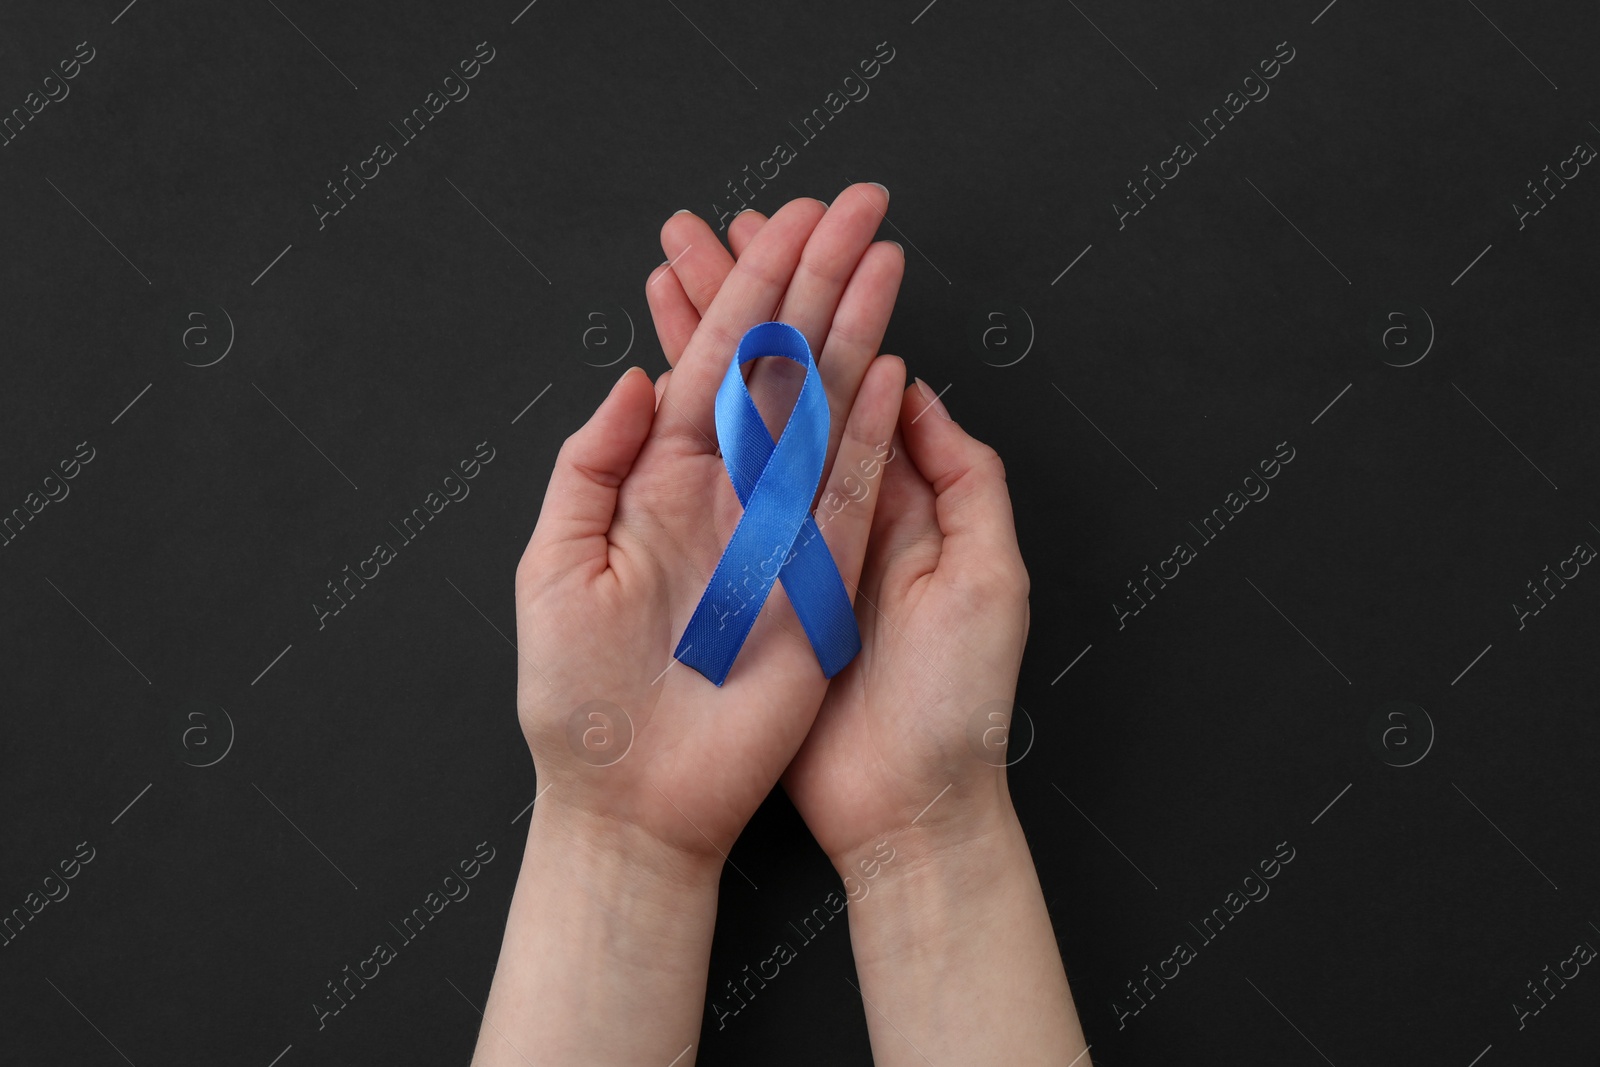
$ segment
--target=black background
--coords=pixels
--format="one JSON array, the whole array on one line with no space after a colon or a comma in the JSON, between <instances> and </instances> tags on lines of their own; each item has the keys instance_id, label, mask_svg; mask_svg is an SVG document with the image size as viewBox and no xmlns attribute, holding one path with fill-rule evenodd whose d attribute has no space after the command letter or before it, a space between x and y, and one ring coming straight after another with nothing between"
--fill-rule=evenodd
<instances>
[{"instance_id":1,"label":"black background","mask_svg":"<svg viewBox=\"0 0 1600 1067\"><path fill-rule=\"evenodd\" d=\"M907 275L887 340L1005 460L1033 585L1033 625L1018 694L1037 736L1010 774L1096 1063L1591 1064L1599 1051L1600 977L1587 968L1520 1029L1514 1002L1585 938L1597 945L1595 647L1600 579L1586 569L1520 629L1513 603L1585 539L1598 544L1594 250L1600 180L1588 166L1520 229L1513 202L1582 140L1597 145L1593 5L1457 0L1267 4L826 3L780 8L707 0L629 4L196 2L8 3L0 17L0 107L8 112L84 39L96 57L0 154L5 379L0 419L0 512L10 514L84 440L96 458L0 552L6 680L0 751L0 912L9 913L83 840L96 858L0 952L0 1059L70 1064L466 1062L480 1021L536 783L514 716L511 580L556 449L630 362L664 370L642 293L663 219L681 206L714 218L727 190L886 40L895 58L753 202L760 209L878 179L894 194L883 236L907 246ZM708 1011L700 1064L870 1062L841 921L720 1031ZM779 791L749 825L724 884L710 983L739 977L839 882ZM496 458L379 579L319 631L312 601L484 439ZM482 841L496 859L382 975L319 1032L313 1002ZM1296 458L1149 606L1119 629L1113 602L1285 440ZM496 58L323 230L311 205L483 40ZM1296 857L1212 945L1190 929L1286 840ZM1189 131L1283 41L1295 56L1211 145ZM1182 139L1199 157L1120 230L1113 204ZM1136 1016L1125 984L1186 939L1200 955Z\"/></svg>"}]
</instances>

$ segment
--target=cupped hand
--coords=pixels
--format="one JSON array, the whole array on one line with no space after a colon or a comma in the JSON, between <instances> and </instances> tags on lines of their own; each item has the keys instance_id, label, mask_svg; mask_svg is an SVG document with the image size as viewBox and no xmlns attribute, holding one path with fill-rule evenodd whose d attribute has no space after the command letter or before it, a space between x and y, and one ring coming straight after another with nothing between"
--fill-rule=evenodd
<instances>
[{"instance_id":1,"label":"cupped hand","mask_svg":"<svg viewBox=\"0 0 1600 1067\"><path fill-rule=\"evenodd\" d=\"M714 398L739 340L749 327L774 318L798 327L817 354L833 420L823 495L849 492L843 481L893 432L905 373L898 359L872 359L898 287L899 252L870 243L887 198L878 186L857 186L826 210L817 200L797 200L781 208L742 249L737 266L702 221L680 212L663 232L692 235L646 283L653 309L663 297L683 299L695 312L695 323L669 322L661 336L676 368L655 385L636 368L623 375L592 418L561 447L535 529L516 573L519 716L539 774L540 805L588 835L616 830L632 843L640 833L675 850L712 859L725 852L806 736L828 684L780 583L775 586L722 688L672 658L675 646L742 512L715 445ZM874 510L869 497L822 524L824 540L849 588L857 581ZM763 402L797 390L796 364L763 359L751 374L751 392L771 426L781 426L788 414ZM706 268L717 275L715 287L703 286Z\"/></svg>"},{"instance_id":2,"label":"cupped hand","mask_svg":"<svg viewBox=\"0 0 1600 1067\"><path fill-rule=\"evenodd\" d=\"M933 390L918 381L901 396L893 456L883 463L860 585L852 590L864 648L850 667L833 679L810 733L783 778L788 793L819 843L846 877L885 839L903 840L915 828L934 849L989 832L1013 819L1005 777L1006 739L1029 620L1027 572L1019 551L1003 466L997 454L955 424ZM652 306L662 338L687 336L694 326L692 302L657 294ZM730 242L740 264L775 221L747 211L730 224ZM714 293L719 278L705 276L696 283Z\"/></svg>"},{"instance_id":3,"label":"cupped hand","mask_svg":"<svg viewBox=\"0 0 1600 1067\"><path fill-rule=\"evenodd\" d=\"M1028 576L1018 548L1004 470L999 455L955 424L933 390L919 380L903 394L895 458L886 463L855 607L864 648L848 669L835 677L808 737L782 780L816 839L846 876L871 877L878 844L918 827L937 849L1007 826L1012 815L1004 770L1016 683L1029 624Z\"/></svg>"}]
</instances>

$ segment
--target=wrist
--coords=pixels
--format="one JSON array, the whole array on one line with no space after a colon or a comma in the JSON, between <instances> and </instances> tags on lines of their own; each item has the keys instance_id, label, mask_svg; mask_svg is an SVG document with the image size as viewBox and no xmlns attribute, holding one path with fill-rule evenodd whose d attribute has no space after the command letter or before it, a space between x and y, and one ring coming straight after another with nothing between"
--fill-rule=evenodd
<instances>
[{"instance_id":1,"label":"wrist","mask_svg":"<svg viewBox=\"0 0 1600 1067\"><path fill-rule=\"evenodd\" d=\"M900 826L887 827L875 835L829 857L844 883L852 904L870 895L884 867L892 868L895 879L917 877L958 869L1000 844L1011 846L1023 841L1020 827L1003 774L992 774L968 783L952 783L926 806Z\"/></svg>"},{"instance_id":2,"label":"wrist","mask_svg":"<svg viewBox=\"0 0 1600 1067\"><path fill-rule=\"evenodd\" d=\"M1048 909L1027 842L999 773L998 786L969 798L957 797L955 788L912 825L886 838L890 856L849 907L850 939L874 1050L879 1063L1079 1063L1084 1047ZM941 822L924 826L952 798L969 802L952 806ZM914 1041L915 1059L904 1046Z\"/></svg>"},{"instance_id":3,"label":"wrist","mask_svg":"<svg viewBox=\"0 0 1600 1067\"><path fill-rule=\"evenodd\" d=\"M851 940L859 966L897 965L937 967L994 949L1021 915L1044 902L1024 832L1009 802L1002 810L992 810L958 834L947 832L919 835L914 828L888 837L887 860L880 862L877 877L869 880L856 868L857 889L850 901Z\"/></svg>"},{"instance_id":4,"label":"wrist","mask_svg":"<svg viewBox=\"0 0 1600 1067\"><path fill-rule=\"evenodd\" d=\"M548 796L534 804L524 856L474 1063L486 1067L530 1064L527 1053L537 1047L539 1064L665 1063L697 1037L716 914L718 864L667 846L638 828L548 803ZM619 1027L618 1018L636 1024Z\"/></svg>"},{"instance_id":5,"label":"wrist","mask_svg":"<svg viewBox=\"0 0 1600 1067\"><path fill-rule=\"evenodd\" d=\"M666 842L642 828L620 819L540 801L532 808L524 867L536 863L545 869L559 869L585 886L601 902L647 907L658 901L671 908L676 900L681 907L684 894L706 896L714 901L721 875L722 857L682 849Z\"/></svg>"}]
</instances>

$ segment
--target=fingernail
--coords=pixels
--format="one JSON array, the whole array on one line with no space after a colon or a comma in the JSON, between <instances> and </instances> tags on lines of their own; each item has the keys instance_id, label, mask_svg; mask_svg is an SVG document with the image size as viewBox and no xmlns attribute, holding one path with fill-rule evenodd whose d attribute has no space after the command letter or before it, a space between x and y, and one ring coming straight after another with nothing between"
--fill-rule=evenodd
<instances>
[{"instance_id":1,"label":"fingernail","mask_svg":"<svg viewBox=\"0 0 1600 1067\"><path fill-rule=\"evenodd\" d=\"M915 381L927 405L947 421L953 421L943 403L936 392L920 377L916 377Z\"/></svg>"},{"instance_id":2,"label":"fingernail","mask_svg":"<svg viewBox=\"0 0 1600 1067\"><path fill-rule=\"evenodd\" d=\"M883 184L876 182L871 182L868 184L872 184L884 192L886 201L890 195L889 190Z\"/></svg>"},{"instance_id":3,"label":"fingernail","mask_svg":"<svg viewBox=\"0 0 1600 1067\"><path fill-rule=\"evenodd\" d=\"M887 240L883 243L888 243L893 245L900 250L903 258L905 257L905 251L904 246L897 241Z\"/></svg>"},{"instance_id":4,"label":"fingernail","mask_svg":"<svg viewBox=\"0 0 1600 1067\"><path fill-rule=\"evenodd\" d=\"M679 209L673 213L673 217L674 216L686 213L690 213L690 209Z\"/></svg>"}]
</instances>

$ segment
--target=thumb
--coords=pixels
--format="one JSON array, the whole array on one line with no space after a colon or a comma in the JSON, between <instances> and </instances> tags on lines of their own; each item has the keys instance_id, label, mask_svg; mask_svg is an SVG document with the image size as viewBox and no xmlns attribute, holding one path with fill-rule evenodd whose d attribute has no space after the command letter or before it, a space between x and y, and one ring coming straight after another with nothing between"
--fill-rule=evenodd
<instances>
[{"instance_id":1,"label":"thumb","mask_svg":"<svg viewBox=\"0 0 1600 1067\"><path fill-rule=\"evenodd\" d=\"M952 420L939 397L920 377L902 396L901 429L911 459L935 492L935 515L944 540L939 569L951 564L975 577L997 569L1008 574L1022 569L1011 503L1006 484L1004 466L994 449L970 436Z\"/></svg>"},{"instance_id":2,"label":"thumb","mask_svg":"<svg viewBox=\"0 0 1600 1067\"><path fill-rule=\"evenodd\" d=\"M627 476L652 426L656 392L647 374L640 367L631 367L617 382L587 423L565 440L557 456L530 547L572 544L598 538L602 547L615 512L619 488Z\"/></svg>"}]
</instances>

